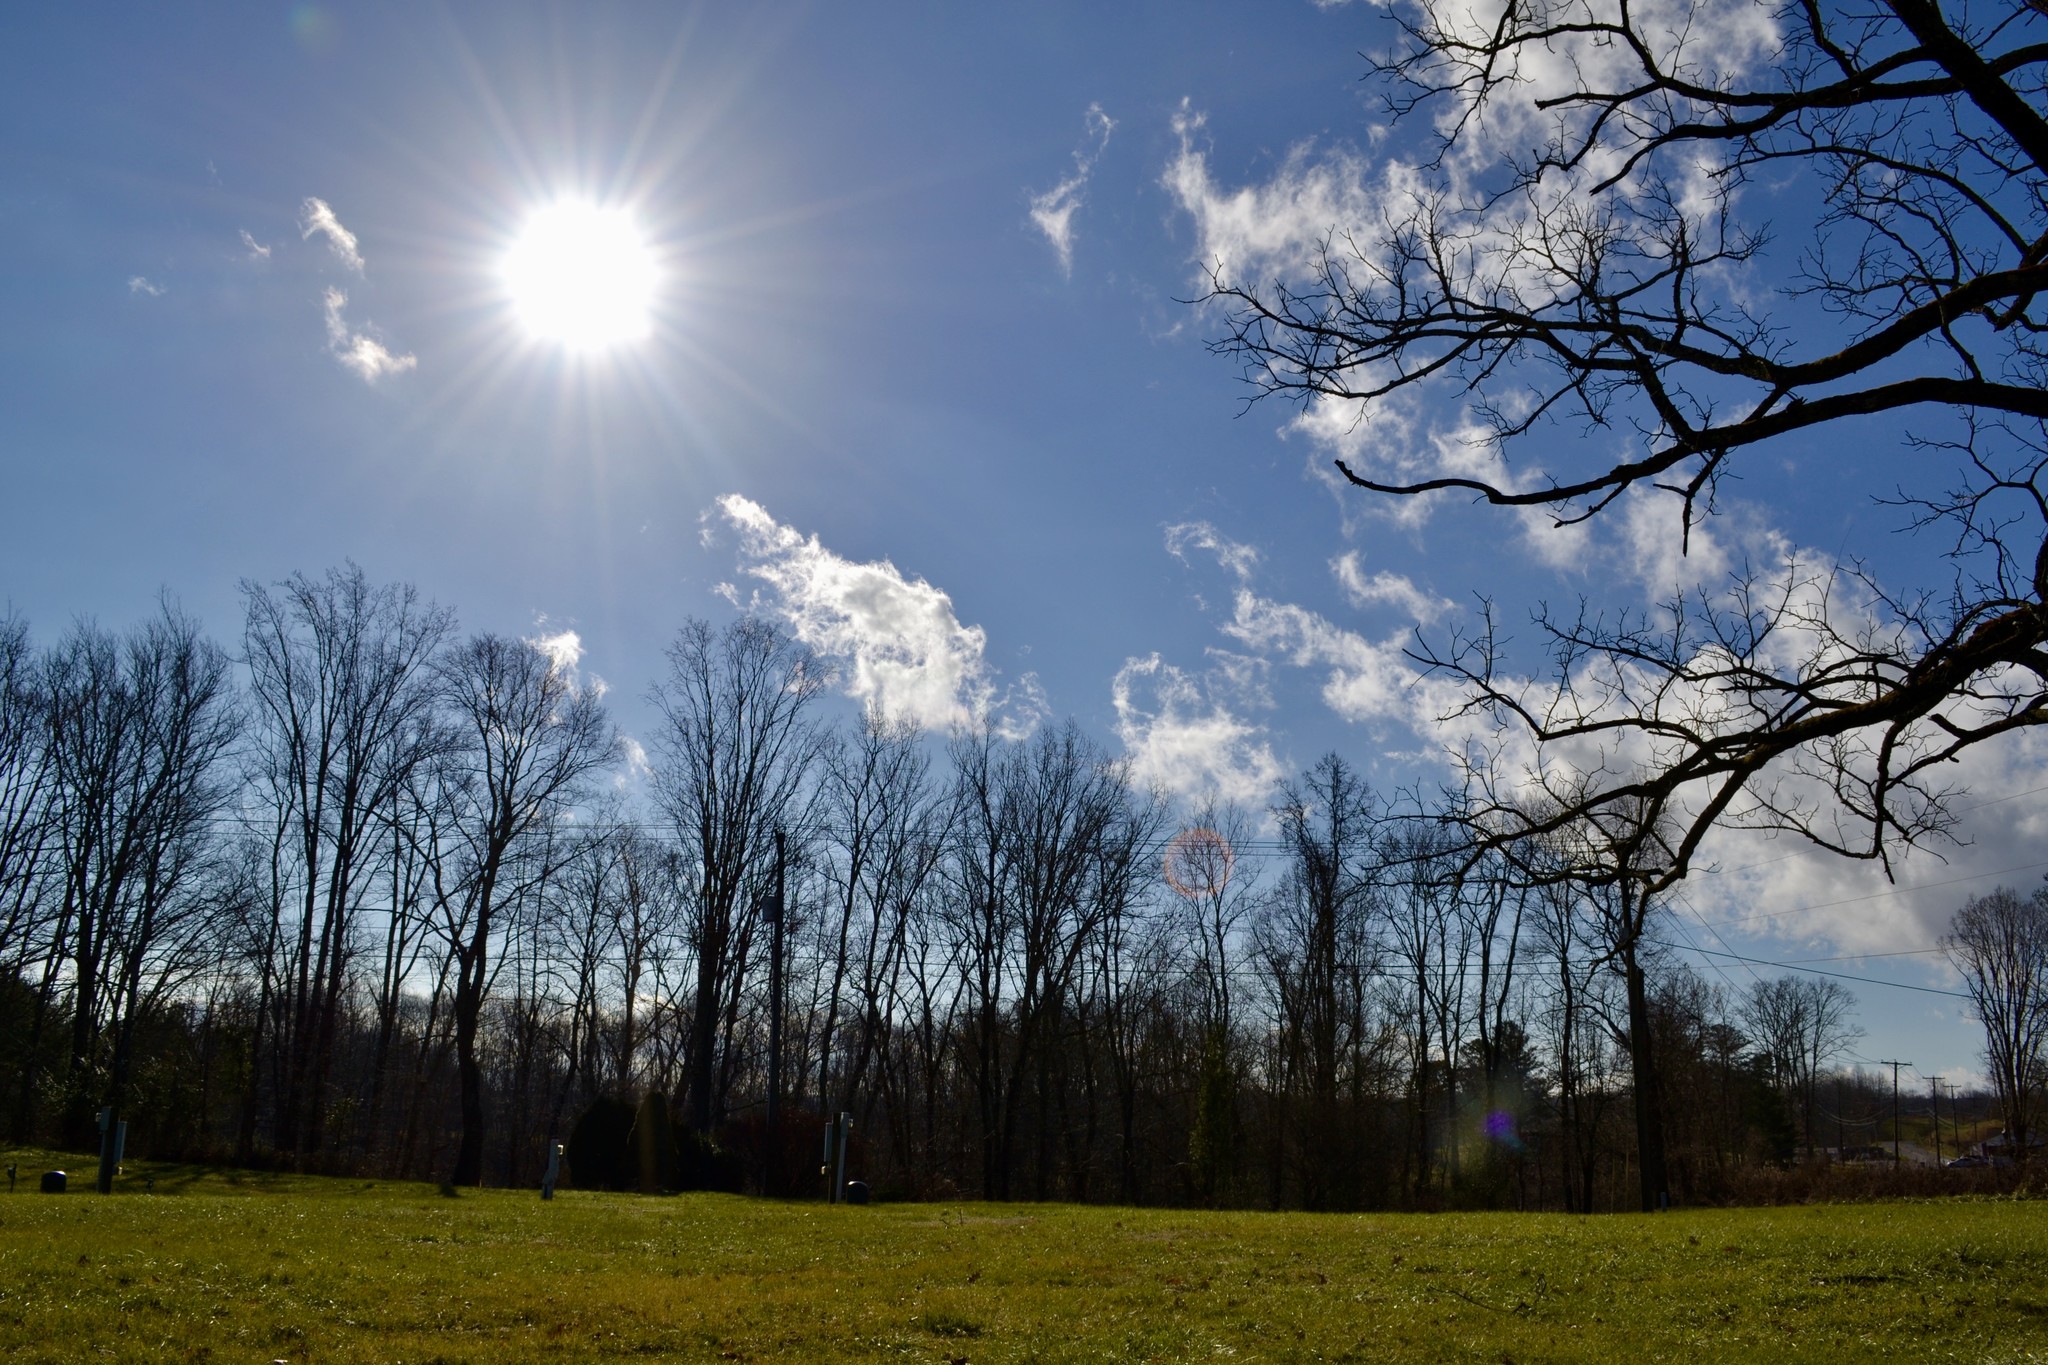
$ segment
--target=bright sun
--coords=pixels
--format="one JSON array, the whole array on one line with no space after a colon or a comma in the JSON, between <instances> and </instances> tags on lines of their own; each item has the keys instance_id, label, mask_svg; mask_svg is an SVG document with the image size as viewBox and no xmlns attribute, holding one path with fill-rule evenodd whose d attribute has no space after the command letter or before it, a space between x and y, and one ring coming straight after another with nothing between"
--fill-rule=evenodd
<instances>
[{"instance_id":1,"label":"bright sun","mask_svg":"<svg viewBox=\"0 0 2048 1365\"><path fill-rule=\"evenodd\" d=\"M535 211L503 260L503 274L515 310L530 335L580 351L600 350L646 338L652 327L652 307L659 274L653 255L628 212L579 201L561 201Z\"/></svg>"}]
</instances>

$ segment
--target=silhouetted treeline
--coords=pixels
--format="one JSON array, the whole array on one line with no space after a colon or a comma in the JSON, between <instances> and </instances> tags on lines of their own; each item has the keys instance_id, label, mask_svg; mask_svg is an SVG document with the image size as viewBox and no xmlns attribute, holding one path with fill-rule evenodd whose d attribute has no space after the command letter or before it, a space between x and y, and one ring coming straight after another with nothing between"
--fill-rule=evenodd
<instances>
[{"instance_id":1,"label":"silhouetted treeline","mask_svg":"<svg viewBox=\"0 0 2048 1365\"><path fill-rule=\"evenodd\" d=\"M1659 907L1618 905L1593 888L1539 884L1453 845L1417 801L1395 814L1344 758L1326 757L1254 810L1172 808L1070 722L1017 738L988 727L937 737L874 712L849 725L827 715L828 667L773 623L683 624L655 689L657 733L621 742L572 640L462 634L449 611L352 568L246 588L240 638L215 644L172 605L125 635L81 623L40 647L18 619L0 625L0 1055L11 1138L92 1149L102 1107L130 1121L129 1153L456 1181L529 1184L583 1115L624 1134L645 1094L670 1096L692 1178L813 1189L821 1115L854 1116L854 1170L884 1194L1351 1208L1473 1206L1591 1210L1635 1205L1651 1143L1676 1201L1720 1198L1738 1172L1878 1140L1889 1097L1833 1071L1855 1034L1840 987L1813 978L1715 984L1673 963L1656 938ZM777 831L784 839L783 1152L764 1130Z\"/></svg>"}]
</instances>

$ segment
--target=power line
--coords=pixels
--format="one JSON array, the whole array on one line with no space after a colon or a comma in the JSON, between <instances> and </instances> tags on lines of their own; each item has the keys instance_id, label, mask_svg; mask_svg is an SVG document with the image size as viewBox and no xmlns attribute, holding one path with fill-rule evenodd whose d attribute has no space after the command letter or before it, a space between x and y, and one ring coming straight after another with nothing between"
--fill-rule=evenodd
<instances>
[{"instance_id":1,"label":"power line","mask_svg":"<svg viewBox=\"0 0 2048 1365\"><path fill-rule=\"evenodd\" d=\"M1871 985L1931 994L1966 1000L1970 997L1960 992L1835 972L1824 971L1791 963L1745 956L1738 954L1664 942L1646 936L1644 940L1678 951L1691 951L1710 956L1719 956L1746 963L1766 966Z\"/></svg>"}]
</instances>

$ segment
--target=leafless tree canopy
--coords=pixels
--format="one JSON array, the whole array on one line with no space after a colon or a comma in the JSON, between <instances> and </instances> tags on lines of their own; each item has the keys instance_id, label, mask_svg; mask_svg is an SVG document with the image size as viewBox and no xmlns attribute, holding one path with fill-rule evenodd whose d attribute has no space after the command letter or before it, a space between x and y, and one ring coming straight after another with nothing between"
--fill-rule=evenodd
<instances>
[{"instance_id":1,"label":"leafless tree canopy","mask_svg":"<svg viewBox=\"0 0 2048 1365\"><path fill-rule=\"evenodd\" d=\"M1436 141L1410 186L1384 194L1378 219L1335 226L1306 276L1257 279L1216 271L1212 297L1228 318L1215 348L1240 360L1256 394L1371 407L1407 399L1465 406L1485 432L1486 456L1456 468L1339 466L1358 488L1395 497L1459 491L1503 507L1547 508L1561 525L1596 517L1630 493L1678 498L1688 530L1713 513L1720 481L1778 445L1825 436L1831 452L1811 460L1819 498L1880 497L1953 551L1951 584L1887 587L1854 566L1772 565L1652 619L1595 612L1544 616L1560 684L1547 691L1507 682L1494 624L1420 651L1423 661L1469 682L1475 702L1552 749L1605 754L1597 781L1573 786L1586 764L1540 766L1533 803L1527 774L1482 783L1476 821L1498 839L1559 828L1614 809L1651 808L1609 851L1656 889L1682 876L1716 822L1792 830L1848 855L1871 857L1950 828L1943 764L1969 747L2047 720L2048 468L2048 114L2048 14L2020 1L1885 0L1871 6L1767 0L1522 0L1471 7L1422 0L1398 9L1406 41L1371 65L1397 133ZM1909 422L1919 472L1903 491L1872 481L1855 452ZM1601 434L1544 446L1542 470L1514 464L1541 429ZM1678 819L1667 847L1650 837L1663 816Z\"/></svg>"},{"instance_id":2,"label":"leafless tree canopy","mask_svg":"<svg viewBox=\"0 0 2048 1365\"><path fill-rule=\"evenodd\" d=\"M813 1160L822 1115L853 1114L856 1172L887 1194L1358 1208L1457 1205L1593 1210L1729 1198L1794 1155L1789 1113L1846 1035L1837 1011L1785 1029L1657 950L1660 904L1634 881L1531 877L1542 858L1580 858L1563 830L1539 848L1472 858L1453 811L1389 803L1336 754L1274 788L1263 811L1211 803L1177 814L1071 721L1015 739L982 727L936 737L878 711L834 717L815 658L773 623L685 624L657 693L665 732L629 764L568 643L456 632L449 614L351 569L250 589L240 665L168 606L123 634L81 623L41 648L19 622L0 633L0 1071L16 1141L91 1147L103 1106L130 1122L129 1155L529 1185L564 1138L575 1184L617 1183L629 1123L699 1120L672 1180L769 1189ZM1835 1075L1836 1128L1867 1144L1882 1131L1873 1088ZM772 989L761 919L784 844L782 992ZM1841 992L1776 982L1754 998L1843 1005ZM1958 962L1981 943L1969 914L1956 921ZM779 1072L778 1133L763 1113Z\"/></svg>"},{"instance_id":3,"label":"leafless tree canopy","mask_svg":"<svg viewBox=\"0 0 2048 1365\"><path fill-rule=\"evenodd\" d=\"M2048 1082L2048 896L2038 889L2028 898L2001 887L1982 897L1974 898L1956 913L1942 945L1964 980L1973 1011L1986 1032L1985 1058L1999 1101L2012 1152L2024 1159L2039 1128L2036 1121Z\"/></svg>"}]
</instances>

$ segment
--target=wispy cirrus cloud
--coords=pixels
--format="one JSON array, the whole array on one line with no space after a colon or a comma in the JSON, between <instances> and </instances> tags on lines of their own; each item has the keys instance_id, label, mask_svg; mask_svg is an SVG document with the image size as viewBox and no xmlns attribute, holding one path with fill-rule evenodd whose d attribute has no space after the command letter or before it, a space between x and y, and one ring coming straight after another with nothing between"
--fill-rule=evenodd
<instances>
[{"instance_id":1,"label":"wispy cirrus cloud","mask_svg":"<svg viewBox=\"0 0 2048 1365\"><path fill-rule=\"evenodd\" d=\"M1248 581L1256 570L1260 559L1258 550L1250 545L1230 540L1222 535L1212 524L1203 520L1167 526L1165 534L1167 551L1185 564L1190 550L1201 550L1212 554L1222 566L1229 570L1242 582Z\"/></svg>"},{"instance_id":2,"label":"wispy cirrus cloud","mask_svg":"<svg viewBox=\"0 0 2048 1365\"><path fill-rule=\"evenodd\" d=\"M1189 549L1204 550L1237 579L1230 615L1218 628L1256 661L1324 672L1323 703L1340 718L1357 723L1390 723L1427 735L1441 715L1443 698L1424 686L1422 676L1405 653L1406 628L1378 641L1341 626L1309 608L1263 596L1253 584L1259 556L1255 547L1230 540L1208 523L1191 523L1167 528L1167 550L1186 563ZM1359 589L1396 605L1418 604L1434 610L1438 603L1397 575L1383 575L1381 580L1366 579L1353 561L1351 565ZM1342 584L1344 559L1333 565Z\"/></svg>"},{"instance_id":3,"label":"wispy cirrus cloud","mask_svg":"<svg viewBox=\"0 0 2048 1365\"><path fill-rule=\"evenodd\" d=\"M1406 576L1383 570L1368 576L1363 569L1359 552L1351 551L1331 561L1331 572L1353 607L1392 606L1416 623L1427 624L1455 610L1455 604L1444 598L1422 591Z\"/></svg>"},{"instance_id":4,"label":"wispy cirrus cloud","mask_svg":"<svg viewBox=\"0 0 2048 1365\"><path fill-rule=\"evenodd\" d=\"M1076 171L1050 189L1030 198L1030 217L1033 224L1046 238L1057 254L1063 274L1071 276L1074 235L1074 218L1084 201L1084 192L1096 162L1107 148L1115 123L1097 103L1090 105L1084 116L1085 133L1083 141L1073 154Z\"/></svg>"},{"instance_id":5,"label":"wispy cirrus cloud","mask_svg":"<svg viewBox=\"0 0 2048 1365\"><path fill-rule=\"evenodd\" d=\"M409 353L395 353L369 333L352 329L344 314L348 296L343 291L330 286L323 293L323 305L329 352L343 365L371 385L388 375L412 371L417 367L417 357Z\"/></svg>"},{"instance_id":6,"label":"wispy cirrus cloud","mask_svg":"<svg viewBox=\"0 0 2048 1365\"><path fill-rule=\"evenodd\" d=\"M777 522L762 506L740 495L727 495L716 502L718 514L740 534L741 569L767 586L768 594L755 603L785 620L801 641L842 666L845 693L894 717L942 730L987 722L1006 735L1021 736L1034 730L1046 713L1044 697L1030 674L1003 688L985 658L987 637L981 627L960 622L949 594L921 578L908 577L888 560L857 562L825 548L819 539ZM728 598L742 606L736 589Z\"/></svg>"},{"instance_id":7,"label":"wispy cirrus cloud","mask_svg":"<svg viewBox=\"0 0 2048 1365\"><path fill-rule=\"evenodd\" d=\"M154 298L162 296L168 292L167 287L138 274L130 277L127 283L130 293Z\"/></svg>"},{"instance_id":8,"label":"wispy cirrus cloud","mask_svg":"<svg viewBox=\"0 0 2048 1365\"><path fill-rule=\"evenodd\" d=\"M359 250L357 236L343 225L327 202L317 197L308 197L303 201L299 223L303 240L309 240L316 235L324 236L331 251L344 267L359 275L364 273L364 262Z\"/></svg>"},{"instance_id":9,"label":"wispy cirrus cloud","mask_svg":"<svg viewBox=\"0 0 2048 1365\"><path fill-rule=\"evenodd\" d=\"M271 255L271 247L258 242L247 229L240 229L239 234L240 240L245 251L247 259L254 261L267 261Z\"/></svg>"}]
</instances>

